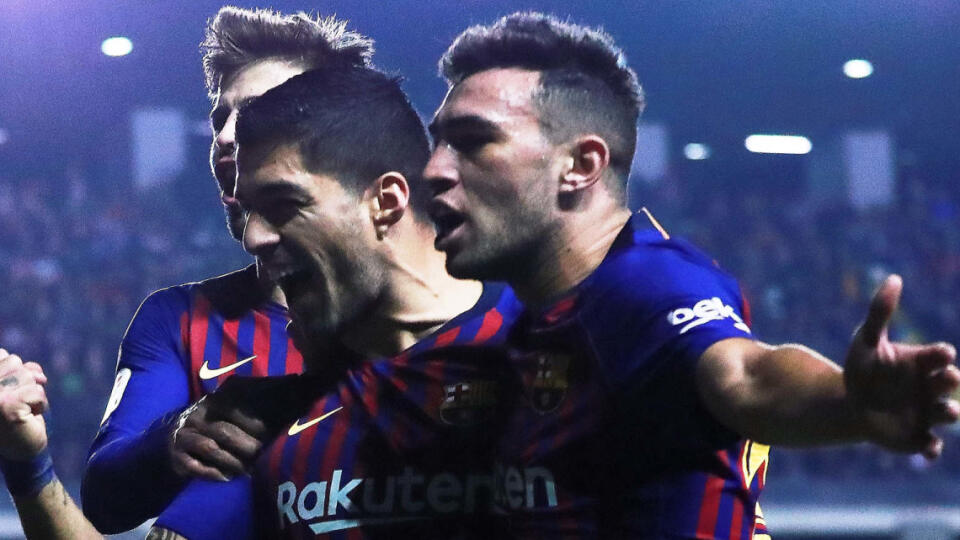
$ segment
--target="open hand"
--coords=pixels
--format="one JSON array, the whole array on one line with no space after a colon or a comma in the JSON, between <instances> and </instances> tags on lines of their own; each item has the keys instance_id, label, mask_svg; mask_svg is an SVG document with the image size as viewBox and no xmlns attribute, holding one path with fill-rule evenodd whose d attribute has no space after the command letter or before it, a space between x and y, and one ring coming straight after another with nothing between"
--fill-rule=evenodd
<instances>
[{"instance_id":1,"label":"open hand","mask_svg":"<svg viewBox=\"0 0 960 540\"><path fill-rule=\"evenodd\" d=\"M866 319L854 336L846 357L844 379L850 396L861 410L867 438L889 449L904 452L921 452L930 459L938 457L942 449L942 441L931 429L937 425L955 422L960 414L960 403L949 396L960 384L960 372L955 365L956 351L952 344L940 343L918 345L892 342L888 338L888 325L899 301L903 286L902 279L896 275L890 275L882 284L874 296Z\"/></svg>"}]
</instances>

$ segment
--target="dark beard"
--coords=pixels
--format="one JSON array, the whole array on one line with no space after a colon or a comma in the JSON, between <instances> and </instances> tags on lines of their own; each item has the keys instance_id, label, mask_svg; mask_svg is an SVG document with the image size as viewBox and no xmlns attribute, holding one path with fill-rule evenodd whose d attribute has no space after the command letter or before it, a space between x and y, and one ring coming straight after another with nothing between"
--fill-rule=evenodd
<instances>
[{"instance_id":1,"label":"dark beard","mask_svg":"<svg viewBox=\"0 0 960 540\"><path fill-rule=\"evenodd\" d=\"M228 205L224 204L225 217L228 230L233 238L238 241L242 241L243 231L244 231L245 221L242 209L237 206Z\"/></svg>"}]
</instances>

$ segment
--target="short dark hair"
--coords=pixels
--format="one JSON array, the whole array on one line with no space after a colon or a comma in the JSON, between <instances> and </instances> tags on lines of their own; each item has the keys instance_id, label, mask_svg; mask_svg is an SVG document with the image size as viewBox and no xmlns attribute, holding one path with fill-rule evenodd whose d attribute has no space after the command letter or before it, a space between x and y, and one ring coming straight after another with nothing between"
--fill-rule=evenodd
<instances>
[{"instance_id":1,"label":"short dark hair","mask_svg":"<svg viewBox=\"0 0 960 540\"><path fill-rule=\"evenodd\" d=\"M580 134L590 132L596 133L605 139L611 150L611 168L619 179L617 189L623 190L633 157L636 141L636 124L644 105L644 96L634 71L628 67L624 56L609 34L599 30L560 21L553 16L532 12L519 12L504 17L489 26L478 25L467 29L456 38L440 60L440 73L452 87L472 75L489 69L517 67L541 72L540 88L533 97L542 130L547 138L556 143L567 141Z\"/></svg>"},{"instance_id":2,"label":"short dark hair","mask_svg":"<svg viewBox=\"0 0 960 540\"><path fill-rule=\"evenodd\" d=\"M200 44L206 86L211 99L215 99L221 81L228 79L244 67L260 60L277 59L300 63L308 70L330 62L335 62L368 66L373 53L373 42L370 38L346 29L347 22L333 17L314 17L302 12L287 16L269 9L245 9L226 5L207 23L204 40Z\"/></svg>"},{"instance_id":3,"label":"short dark hair","mask_svg":"<svg viewBox=\"0 0 960 540\"><path fill-rule=\"evenodd\" d=\"M345 188L359 195L376 178L389 171L402 172L410 186L412 208L423 210L430 194L421 180L430 151L423 123L400 87L400 80L368 67L356 66L317 68L294 77L241 107L237 118L236 138L241 154L244 148L255 147L258 154L286 145L295 145L309 172L328 174L338 179ZM417 219L424 219L425 211L414 212Z\"/></svg>"}]
</instances>

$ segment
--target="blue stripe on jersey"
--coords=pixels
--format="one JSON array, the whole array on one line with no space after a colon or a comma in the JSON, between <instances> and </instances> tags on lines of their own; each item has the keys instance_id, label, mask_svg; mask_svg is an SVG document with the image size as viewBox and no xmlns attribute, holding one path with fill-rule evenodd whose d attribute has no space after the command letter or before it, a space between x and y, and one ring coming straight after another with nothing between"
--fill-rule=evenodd
<instances>
[{"instance_id":1,"label":"blue stripe on jersey","mask_svg":"<svg viewBox=\"0 0 960 540\"><path fill-rule=\"evenodd\" d=\"M731 529L734 501L737 497L739 489L739 484L737 479L724 479L723 488L720 498L717 513L717 517L714 529L714 533L717 538L728 538Z\"/></svg>"},{"instance_id":2,"label":"blue stripe on jersey","mask_svg":"<svg viewBox=\"0 0 960 540\"><path fill-rule=\"evenodd\" d=\"M243 360L253 353L255 326L255 317L253 312L248 312L239 322L238 326L237 341L237 357L235 361ZM234 373L245 376L249 376L253 375L253 362L248 362L234 370Z\"/></svg>"},{"instance_id":3,"label":"blue stripe on jersey","mask_svg":"<svg viewBox=\"0 0 960 540\"><path fill-rule=\"evenodd\" d=\"M209 368L218 368L223 365L221 356L223 340L223 318L217 313L211 312L208 318L207 333L203 360L206 361ZM205 386L211 385L209 391L216 386L216 378L211 381L204 381Z\"/></svg>"},{"instance_id":4,"label":"blue stripe on jersey","mask_svg":"<svg viewBox=\"0 0 960 540\"><path fill-rule=\"evenodd\" d=\"M288 335L286 331L287 321L281 317L271 317L270 328L270 356L268 366L268 376L275 376L284 375L285 373L288 339Z\"/></svg>"}]
</instances>

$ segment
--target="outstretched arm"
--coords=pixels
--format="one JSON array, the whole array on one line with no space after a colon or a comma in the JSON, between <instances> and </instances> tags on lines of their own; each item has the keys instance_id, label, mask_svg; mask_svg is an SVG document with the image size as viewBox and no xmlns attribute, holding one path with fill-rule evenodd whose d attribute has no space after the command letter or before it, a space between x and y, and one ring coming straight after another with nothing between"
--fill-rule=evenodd
<instances>
[{"instance_id":1,"label":"outstretched arm","mask_svg":"<svg viewBox=\"0 0 960 540\"><path fill-rule=\"evenodd\" d=\"M47 436L42 414L49 407L43 386L47 380L39 365L31 362L24 364L19 357L0 348L0 465L17 509L26 539L98 539L103 538L85 518L54 474L47 447Z\"/></svg>"},{"instance_id":2,"label":"outstretched arm","mask_svg":"<svg viewBox=\"0 0 960 540\"><path fill-rule=\"evenodd\" d=\"M901 295L902 282L899 276L891 276L882 285L875 296L865 321L855 334L848 351L844 369L811 350L799 345L772 346L737 338L717 342L703 353L697 367L697 384L700 395L708 410L724 424L746 437L768 444L795 446L812 446L869 440L893 451L922 453L932 459L940 454L942 442L932 431L933 426L956 421L960 412L960 404L948 395L960 385L960 373L954 364L957 351L947 343L916 345L891 342L887 336L887 326Z\"/></svg>"}]
</instances>

